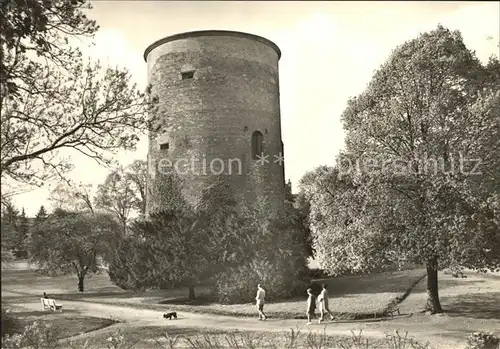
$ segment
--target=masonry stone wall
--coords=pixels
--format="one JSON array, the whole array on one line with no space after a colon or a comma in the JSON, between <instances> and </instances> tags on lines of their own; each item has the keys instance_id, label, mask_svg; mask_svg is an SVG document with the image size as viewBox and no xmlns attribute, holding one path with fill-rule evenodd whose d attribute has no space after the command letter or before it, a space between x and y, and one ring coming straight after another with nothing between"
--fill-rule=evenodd
<instances>
[{"instance_id":1,"label":"masonry stone wall","mask_svg":"<svg viewBox=\"0 0 500 349\"><path fill-rule=\"evenodd\" d=\"M162 178L157 167L167 164L177 164L176 172L182 180L182 193L193 205L200 197L203 188L213 183L220 171L238 199L246 203L252 203L260 196L266 198L273 208L281 209L285 194L284 163L280 164L276 157L284 151L281 135L278 62L281 54L277 46L263 38L244 33L217 31L204 31L181 34L163 39L150 46L145 53L148 70L148 81L152 86L152 92L159 97L159 122L157 131L150 134L148 158L149 173L147 194L147 213L161 209L164 204L161 197ZM259 130L263 136L263 151L269 162L264 164L252 158L252 133ZM192 78L183 79L183 73L192 73Z\"/></svg>"}]
</instances>

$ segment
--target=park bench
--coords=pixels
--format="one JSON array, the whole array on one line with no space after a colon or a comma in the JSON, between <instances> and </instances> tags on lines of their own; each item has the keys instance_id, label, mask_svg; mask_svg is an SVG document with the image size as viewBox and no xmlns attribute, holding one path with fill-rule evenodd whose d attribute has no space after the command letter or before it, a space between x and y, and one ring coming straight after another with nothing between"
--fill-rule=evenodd
<instances>
[{"instance_id":1,"label":"park bench","mask_svg":"<svg viewBox=\"0 0 500 349\"><path fill-rule=\"evenodd\" d=\"M49 310L56 311L58 310L62 312L62 308L63 308L62 304L56 304L56 302L54 299L42 298L41 297L42 309L43 310Z\"/></svg>"}]
</instances>

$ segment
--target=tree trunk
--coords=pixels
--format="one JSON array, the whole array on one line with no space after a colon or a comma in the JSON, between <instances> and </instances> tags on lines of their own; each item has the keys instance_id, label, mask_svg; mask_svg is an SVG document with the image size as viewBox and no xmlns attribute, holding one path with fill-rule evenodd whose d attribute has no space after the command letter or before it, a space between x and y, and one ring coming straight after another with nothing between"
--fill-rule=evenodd
<instances>
[{"instance_id":1,"label":"tree trunk","mask_svg":"<svg viewBox=\"0 0 500 349\"><path fill-rule=\"evenodd\" d=\"M436 256L426 263L427 279L427 301L425 310L431 312L431 314L442 313L443 311L440 303L438 289L438 261Z\"/></svg>"},{"instance_id":2,"label":"tree trunk","mask_svg":"<svg viewBox=\"0 0 500 349\"><path fill-rule=\"evenodd\" d=\"M191 301L196 299L195 296L195 288L194 286L190 286L188 287L189 291L188 296L188 300L190 300Z\"/></svg>"},{"instance_id":3,"label":"tree trunk","mask_svg":"<svg viewBox=\"0 0 500 349\"><path fill-rule=\"evenodd\" d=\"M78 276L78 291L80 292L84 292L84 276Z\"/></svg>"}]
</instances>

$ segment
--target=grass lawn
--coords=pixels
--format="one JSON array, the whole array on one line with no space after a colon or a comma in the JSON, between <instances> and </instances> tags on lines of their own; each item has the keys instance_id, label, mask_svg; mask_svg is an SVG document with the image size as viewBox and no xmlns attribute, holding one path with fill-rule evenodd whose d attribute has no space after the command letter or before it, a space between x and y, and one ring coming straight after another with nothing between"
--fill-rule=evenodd
<instances>
[{"instance_id":1,"label":"grass lawn","mask_svg":"<svg viewBox=\"0 0 500 349\"><path fill-rule=\"evenodd\" d=\"M201 287L196 289L198 299L190 304L187 299L187 289L163 290L158 290L142 293L124 291L112 284L106 274L95 275L85 281L85 292L81 293L76 291L77 281L76 276L56 277L58 278L40 276L30 270L19 268L6 268L2 273L2 288L12 291L40 295L46 292L58 299L65 300L80 300L161 310L173 310L191 312L238 316L254 316L256 311L252 298L245 304L221 305L209 300L209 289ZM386 309L404 295L419 280L424 276L426 270L420 269L395 272L387 272L361 276L348 276L316 281L328 284L330 296L330 307L338 319L352 319L371 318L382 315ZM265 312L269 317L278 318L305 318L305 293L304 297L267 303L265 307ZM273 291L267 290L268 294Z\"/></svg>"},{"instance_id":2,"label":"grass lawn","mask_svg":"<svg viewBox=\"0 0 500 349\"><path fill-rule=\"evenodd\" d=\"M65 338L93 331L104 328L116 323L114 320L85 316L81 315L74 311L53 312L41 311L27 311L6 306L11 309L11 313L16 319L16 324L14 333L23 333L25 326L29 325L36 321L40 323L50 324L53 326L58 328L57 335L58 338Z\"/></svg>"}]
</instances>

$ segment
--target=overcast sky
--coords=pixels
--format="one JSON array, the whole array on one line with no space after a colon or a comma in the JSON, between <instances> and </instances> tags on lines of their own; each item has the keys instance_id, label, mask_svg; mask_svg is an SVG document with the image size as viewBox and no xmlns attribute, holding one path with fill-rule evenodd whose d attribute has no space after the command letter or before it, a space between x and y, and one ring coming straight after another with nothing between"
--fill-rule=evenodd
<instances>
[{"instance_id":1,"label":"overcast sky","mask_svg":"<svg viewBox=\"0 0 500 349\"><path fill-rule=\"evenodd\" d=\"M142 1L94 1L90 15L101 27L95 39L96 44L88 54L114 65L119 64L128 68L141 88L146 85L146 65L142 57L145 48L158 39L181 32L211 29L243 31L263 36L275 42L281 48L280 72L282 135L286 150L285 177L292 180L294 191L304 172L323 164L333 164L335 156L343 146L343 133L340 117L349 97L361 93L373 74L395 47L425 31L435 29L438 23L462 32L467 47L474 50L481 60L486 61L490 55L499 53L500 7L498 2L270 2L257 1L253 2L200 2ZM100 184L109 170L75 154L72 158L76 166L70 177L77 182ZM49 208L47 197L50 190L49 185L15 197L14 201L18 207L24 207L28 215L34 215L42 204ZM147 143L143 139L136 152L121 152L118 159L125 165L136 159L146 159Z\"/></svg>"}]
</instances>

